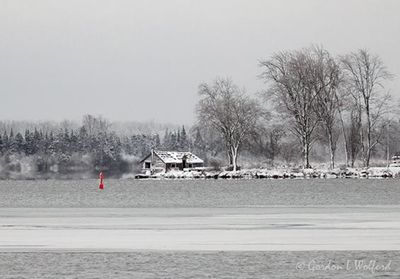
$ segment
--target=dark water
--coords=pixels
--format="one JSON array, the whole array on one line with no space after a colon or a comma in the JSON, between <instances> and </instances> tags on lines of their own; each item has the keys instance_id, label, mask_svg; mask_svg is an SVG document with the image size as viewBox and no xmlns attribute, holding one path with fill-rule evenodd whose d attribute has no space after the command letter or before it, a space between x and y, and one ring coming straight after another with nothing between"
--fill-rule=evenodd
<instances>
[{"instance_id":1,"label":"dark water","mask_svg":"<svg viewBox=\"0 0 400 279\"><path fill-rule=\"evenodd\" d=\"M145 181L125 179L118 180L107 180L103 191L98 190L98 180L76 180L0 181L0 207L237 207L283 205L298 206L327 205L400 205L400 179L342 179L282 180L178 180Z\"/></svg>"},{"instance_id":2,"label":"dark water","mask_svg":"<svg viewBox=\"0 0 400 279\"><path fill-rule=\"evenodd\" d=\"M250 278L400 278L400 252L387 252L383 251L369 252L348 251L338 252L330 252L325 252L171 252L97 253L75 252L7 253L0 253L0 274L2 279L15 278ZM386 266L386 270L367 269L366 266L370 265L371 261L376 261L376 266ZM364 261L362 265L355 266L355 261Z\"/></svg>"}]
</instances>

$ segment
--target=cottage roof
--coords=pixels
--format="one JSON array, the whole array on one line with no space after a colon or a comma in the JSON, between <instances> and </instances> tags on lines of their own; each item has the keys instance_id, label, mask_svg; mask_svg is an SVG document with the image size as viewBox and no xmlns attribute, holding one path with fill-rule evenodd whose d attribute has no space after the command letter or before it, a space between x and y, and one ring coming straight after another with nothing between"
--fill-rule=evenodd
<instances>
[{"instance_id":1,"label":"cottage roof","mask_svg":"<svg viewBox=\"0 0 400 279\"><path fill-rule=\"evenodd\" d=\"M185 155L186 157L186 162L192 164L199 163L203 163L205 162L194 154L190 152L167 151L154 150L154 155L158 157L165 163L182 163L182 160ZM151 156L151 154L147 156L145 156L147 157L141 161L143 161L149 157Z\"/></svg>"},{"instance_id":2,"label":"cottage roof","mask_svg":"<svg viewBox=\"0 0 400 279\"><path fill-rule=\"evenodd\" d=\"M167 151L160 151L156 150L158 151L154 151L154 154L158 156L164 163L182 163L182 160L185 155L186 157L186 162L189 163L203 163L203 160L198 157L192 153L191 152L187 152Z\"/></svg>"}]
</instances>

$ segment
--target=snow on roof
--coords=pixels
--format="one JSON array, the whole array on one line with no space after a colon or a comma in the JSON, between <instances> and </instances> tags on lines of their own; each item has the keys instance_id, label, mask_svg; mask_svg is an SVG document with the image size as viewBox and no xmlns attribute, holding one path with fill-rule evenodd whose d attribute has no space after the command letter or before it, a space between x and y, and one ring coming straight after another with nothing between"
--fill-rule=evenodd
<instances>
[{"instance_id":1,"label":"snow on roof","mask_svg":"<svg viewBox=\"0 0 400 279\"><path fill-rule=\"evenodd\" d=\"M191 152L187 152L167 151L161 151L155 150L154 153L156 155L165 163L182 163L182 159L185 155L186 157L186 162L189 163L203 163L203 160L198 157L192 153Z\"/></svg>"}]
</instances>

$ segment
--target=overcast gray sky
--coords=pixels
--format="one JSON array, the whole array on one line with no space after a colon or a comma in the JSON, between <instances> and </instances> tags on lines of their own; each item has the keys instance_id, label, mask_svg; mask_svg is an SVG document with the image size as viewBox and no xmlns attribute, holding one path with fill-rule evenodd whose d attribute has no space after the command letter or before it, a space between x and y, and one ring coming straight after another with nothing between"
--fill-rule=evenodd
<instances>
[{"instance_id":1,"label":"overcast gray sky","mask_svg":"<svg viewBox=\"0 0 400 279\"><path fill-rule=\"evenodd\" d=\"M265 1L257 0L160 0L126 1L40 0L36 1L0 0L0 119L35 120L56 120L69 119L80 120L83 114L100 114L112 120L156 121L189 124L195 119L194 109L197 98L197 87L200 82L213 80L217 76L229 76L251 94L263 88L263 83L256 77L260 72L257 60L271 56L273 52L318 44L322 45L334 54L342 54L358 48L366 48L380 55L388 67L398 77L387 86L395 96L400 96L400 0L287 0Z\"/></svg>"}]
</instances>

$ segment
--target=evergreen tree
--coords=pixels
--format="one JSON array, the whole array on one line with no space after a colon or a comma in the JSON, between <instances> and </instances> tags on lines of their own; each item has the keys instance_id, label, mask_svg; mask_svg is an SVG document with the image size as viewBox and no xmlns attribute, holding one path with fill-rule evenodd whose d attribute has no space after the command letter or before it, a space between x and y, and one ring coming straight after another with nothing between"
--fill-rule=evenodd
<instances>
[{"instance_id":1,"label":"evergreen tree","mask_svg":"<svg viewBox=\"0 0 400 279\"><path fill-rule=\"evenodd\" d=\"M2 136L0 133L0 155L4 154L3 153L3 143L4 145Z\"/></svg>"},{"instance_id":2,"label":"evergreen tree","mask_svg":"<svg viewBox=\"0 0 400 279\"><path fill-rule=\"evenodd\" d=\"M13 129L11 129L10 134L8 140L8 152L11 154L17 153L18 151L18 145L16 141L14 136Z\"/></svg>"},{"instance_id":3,"label":"evergreen tree","mask_svg":"<svg viewBox=\"0 0 400 279\"><path fill-rule=\"evenodd\" d=\"M78 150L83 153L88 153L90 149L90 144L88 134L86 129L83 125L79 130L78 139Z\"/></svg>"},{"instance_id":4,"label":"evergreen tree","mask_svg":"<svg viewBox=\"0 0 400 279\"><path fill-rule=\"evenodd\" d=\"M167 128L165 131L165 133L163 139L163 149L168 150L170 146L170 134Z\"/></svg>"},{"instance_id":5,"label":"evergreen tree","mask_svg":"<svg viewBox=\"0 0 400 279\"><path fill-rule=\"evenodd\" d=\"M71 154L72 152L71 140L70 138L69 131L66 129L65 128L62 137L62 152L66 154Z\"/></svg>"},{"instance_id":6,"label":"evergreen tree","mask_svg":"<svg viewBox=\"0 0 400 279\"><path fill-rule=\"evenodd\" d=\"M15 144L15 148L14 152L16 153L20 153L24 152L24 139L21 133L18 132L15 136L14 140Z\"/></svg>"},{"instance_id":7,"label":"evergreen tree","mask_svg":"<svg viewBox=\"0 0 400 279\"><path fill-rule=\"evenodd\" d=\"M34 154L34 149L35 151L34 145L33 138L29 130L25 130L25 137L24 135L25 141L25 146L24 150L25 154L29 156L30 155Z\"/></svg>"},{"instance_id":8,"label":"evergreen tree","mask_svg":"<svg viewBox=\"0 0 400 279\"><path fill-rule=\"evenodd\" d=\"M169 141L170 141L169 147L168 149L172 151L178 150L177 149L177 136L175 132L173 133L171 133Z\"/></svg>"},{"instance_id":9,"label":"evergreen tree","mask_svg":"<svg viewBox=\"0 0 400 279\"><path fill-rule=\"evenodd\" d=\"M78 143L79 143L78 138L75 134L73 130L71 130L70 139L69 137L70 143L70 151L71 153L76 152L80 151L79 150Z\"/></svg>"},{"instance_id":10,"label":"evergreen tree","mask_svg":"<svg viewBox=\"0 0 400 279\"><path fill-rule=\"evenodd\" d=\"M182 128L180 135L180 147L182 150L183 151L188 151L189 147L188 140L185 128L183 125Z\"/></svg>"},{"instance_id":11,"label":"evergreen tree","mask_svg":"<svg viewBox=\"0 0 400 279\"><path fill-rule=\"evenodd\" d=\"M51 140L49 134L46 132L44 136L42 141L41 148L40 152L43 154L48 155L50 155L49 146L50 148Z\"/></svg>"},{"instance_id":12,"label":"evergreen tree","mask_svg":"<svg viewBox=\"0 0 400 279\"><path fill-rule=\"evenodd\" d=\"M4 131L2 142L3 141L2 147L3 153L3 154L7 154L8 153L9 143L9 138L6 131Z\"/></svg>"},{"instance_id":13,"label":"evergreen tree","mask_svg":"<svg viewBox=\"0 0 400 279\"><path fill-rule=\"evenodd\" d=\"M40 149L42 139L40 134L38 130L35 128L33 135L33 154L36 154Z\"/></svg>"},{"instance_id":14,"label":"evergreen tree","mask_svg":"<svg viewBox=\"0 0 400 279\"><path fill-rule=\"evenodd\" d=\"M160 142L160 138L158 134L155 134L153 138L153 144L152 148L154 149L158 149L159 148L161 144Z\"/></svg>"},{"instance_id":15,"label":"evergreen tree","mask_svg":"<svg viewBox=\"0 0 400 279\"><path fill-rule=\"evenodd\" d=\"M181 137L179 129L176 133L177 136L176 137L175 147L174 150L181 151Z\"/></svg>"},{"instance_id":16,"label":"evergreen tree","mask_svg":"<svg viewBox=\"0 0 400 279\"><path fill-rule=\"evenodd\" d=\"M56 142L53 132L51 131L49 135L48 144L48 146L47 151L48 149L48 154L52 157L56 156Z\"/></svg>"},{"instance_id":17,"label":"evergreen tree","mask_svg":"<svg viewBox=\"0 0 400 279\"><path fill-rule=\"evenodd\" d=\"M132 155L132 150L130 142L129 137L125 136L124 135L121 141L122 147L123 152L127 154Z\"/></svg>"}]
</instances>

